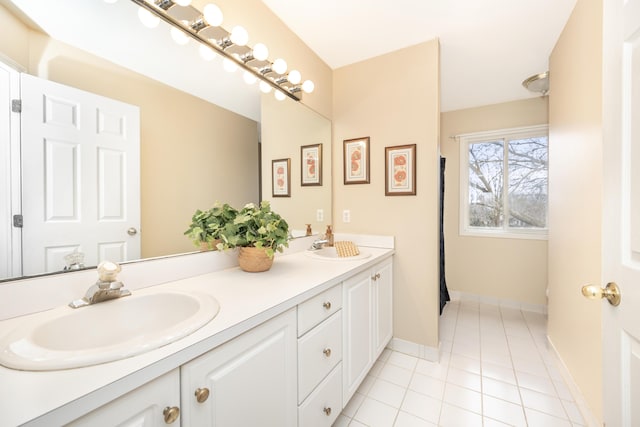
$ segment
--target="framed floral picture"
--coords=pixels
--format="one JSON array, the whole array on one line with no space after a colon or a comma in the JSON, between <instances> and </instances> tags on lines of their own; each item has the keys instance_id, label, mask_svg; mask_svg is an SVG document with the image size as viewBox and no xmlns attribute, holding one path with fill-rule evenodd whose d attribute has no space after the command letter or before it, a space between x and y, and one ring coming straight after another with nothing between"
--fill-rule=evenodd
<instances>
[{"instance_id":1,"label":"framed floral picture","mask_svg":"<svg viewBox=\"0 0 640 427\"><path fill-rule=\"evenodd\" d=\"M399 146L385 147L385 196L416 195L416 144Z\"/></svg>"},{"instance_id":2,"label":"framed floral picture","mask_svg":"<svg viewBox=\"0 0 640 427\"><path fill-rule=\"evenodd\" d=\"M290 166L291 160L289 158L285 159L272 160L272 197L291 197L290 188Z\"/></svg>"},{"instance_id":3,"label":"framed floral picture","mask_svg":"<svg viewBox=\"0 0 640 427\"><path fill-rule=\"evenodd\" d=\"M301 146L301 186L322 186L322 144L316 144L312 145Z\"/></svg>"},{"instance_id":4,"label":"framed floral picture","mask_svg":"<svg viewBox=\"0 0 640 427\"><path fill-rule=\"evenodd\" d=\"M370 182L369 173L370 159L369 154L370 138L367 137L345 140L343 142L344 155L343 159L344 169L344 184L361 184Z\"/></svg>"}]
</instances>

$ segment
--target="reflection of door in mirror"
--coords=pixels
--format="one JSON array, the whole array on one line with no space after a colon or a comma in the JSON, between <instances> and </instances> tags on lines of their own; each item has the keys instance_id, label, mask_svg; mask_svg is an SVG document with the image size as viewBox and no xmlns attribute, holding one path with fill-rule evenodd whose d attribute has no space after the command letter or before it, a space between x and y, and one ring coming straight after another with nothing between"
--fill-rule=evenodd
<instances>
[{"instance_id":1,"label":"reflection of door in mirror","mask_svg":"<svg viewBox=\"0 0 640 427\"><path fill-rule=\"evenodd\" d=\"M140 258L140 234L127 231L140 229L139 181L140 123L138 107L28 75L22 74L21 83L22 103L21 126L23 205L24 227L22 231L23 261L23 275L59 271L65 268L65 256L77 251L84 254L84 263L88 266L95 265L101 260L123 261Z\"/></svg>"}]
</instances>

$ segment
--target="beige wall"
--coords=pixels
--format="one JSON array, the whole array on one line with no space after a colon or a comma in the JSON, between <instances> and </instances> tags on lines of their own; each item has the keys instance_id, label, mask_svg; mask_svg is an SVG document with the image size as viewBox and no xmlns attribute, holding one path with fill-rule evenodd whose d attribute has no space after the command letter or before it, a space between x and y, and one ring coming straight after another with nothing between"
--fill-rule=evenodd
<instances>
[{"instance_id":1,"label":"beige wall","mask_svg":"<svg viewBox=\"0 0 640 427\"><path fill-rule=\"evenodd\" d=\"M334 208L335 231L394 235L396 239L396 252L394 268L394 337L433 347L438 346L438 176L439 98L439 42L435 40L334 70L334 142L333 146ZM384 170L384 147L417 143L417 196L385 197ZM343 185L343 140L370 136L371 184ZM351 210L351 223L342 223L342 212L345 208Z\"/></svg>"},{"instance_id":2,"label":"beige wall","mask_svg":"<svg viewBox=\"0 0 640 427\"><path fill-rule=\"evenodd\" d=\"M550 62L550 100L549 111L550 133L550 186L549 286L550 290L548 331L549 337L583 394L588 404L598 419L602 420L602 384L601 305L583 298L579 291L584 283L600 283L601 277L602 144L602 100L601 96L602 40L602 0L579 0L551 55Z\"/></svg>"},{"instance_id":3,"label":"beige wall","mask_svg":"<svg viewBox=\"0 0 640 427\"><path fill-rule=\"evenodd\" d=\"M547 97L541 97L493 105L441 113L441 153L447 159L445 177L445 243L446 277L449 290L531 304L546 305L545 293L547 285L547 241L541 240L460 236L459 231L459 207L460 203L459 166L460 153L458 140L449 137L459 134L545 124L548 120Z\"/></svg>"}]
</instances>

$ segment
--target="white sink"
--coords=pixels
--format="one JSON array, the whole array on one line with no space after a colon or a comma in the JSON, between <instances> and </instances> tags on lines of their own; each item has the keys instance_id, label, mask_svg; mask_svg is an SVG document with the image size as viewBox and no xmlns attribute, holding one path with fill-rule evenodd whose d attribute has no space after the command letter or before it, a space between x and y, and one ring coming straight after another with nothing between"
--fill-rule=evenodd
<instances>
[{"instance_id":1,"label":"white sink","mask_svg":"<svg viewBox=\"0 0 640 427\"><path fill-rule=\"evenodd\" d=\"M82 367L122 359L155 349L189 335L213 319L219 311L219 305L216 299L207 294L164 290L155 292L140 293L76 309L64 307L25 317L25 322L11 332L0 338L0 364L13 369L41 371Z\"/></svg>"},{"instance_id":2,"label":"white sink","mask_svg":"<svg viewBox=\"0 0 640 427\"><path fill-rule=\"evenodd\" d=\"M349 261L365 259L370 257L371 253L359 249L360 253L358 255L346 257L339 257L335 247L323 247L322 249L316 250L308 250L304 253L308 256L316 259L332 261Z\"/></svg>"}]
</instances>

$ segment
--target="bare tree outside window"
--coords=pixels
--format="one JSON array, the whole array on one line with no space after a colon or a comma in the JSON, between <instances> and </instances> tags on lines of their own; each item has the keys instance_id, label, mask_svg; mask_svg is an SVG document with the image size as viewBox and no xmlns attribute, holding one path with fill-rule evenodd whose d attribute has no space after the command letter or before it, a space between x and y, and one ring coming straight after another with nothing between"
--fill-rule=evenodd
<instances>
[{"instance_id":1,"label":"bare tree outside window","mask_svg":"<svg viewBox=\"0 0 640 427\"><path fill-rule=\"evenodd\" d=\"M501 138L468 144L468 227L496 229L545 229L548 197L548 136L521 138Z\"/></svg>"}]
</instances>

